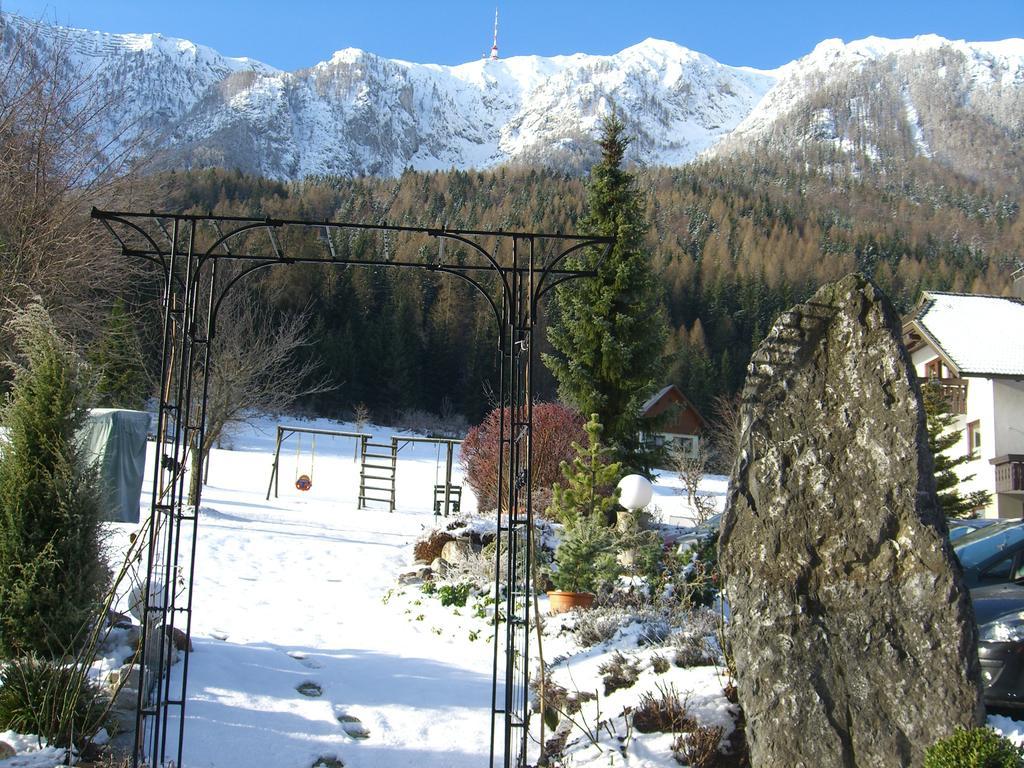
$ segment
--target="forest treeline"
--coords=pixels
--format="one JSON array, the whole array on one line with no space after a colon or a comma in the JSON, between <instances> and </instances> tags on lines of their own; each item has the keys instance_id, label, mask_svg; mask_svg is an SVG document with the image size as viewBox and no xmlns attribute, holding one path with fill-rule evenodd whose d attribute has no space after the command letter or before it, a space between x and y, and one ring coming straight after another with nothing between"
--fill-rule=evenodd
<instances>
[{"instance_id":1,"label":"forest treeline","mask_svg":"<svg viewBox=\"0 0 1024 768\"><path fill-rule=\"evenodd\" d=\"M809 296L821 283L854 270L872 275L902 311L910 310L923 289L1005 294L1010 290L1010 275L1024 255L1019 192L965 180L926 160L902 165L898 174L836 172L836 165L767 157L746 157L692 164L681 168L636 170L649 224L647 244L673 330L666 352L665 383L677 383L701 409L709 410L714 397L738 391L751 353L781 310ZM375 268L298 265L269 272L258 285L258 293L279 313L308 310L313 326L313 343L300 353L320 362L334 387L305 398L307 408L328 415L346 415L359 402L383 419L408 408L464 416L476 422L487 409L496 386L496 339L491 311L468 284L438 273ZM586 180L549 170L507 167L491 171L412 172L395 179L314 178L290 185L221 170L170 173L160 178L158 196L167 210L460 228L573 232L582 214ZM431 261L438 245L424 237L364 233L341 239L337 244L351 258ZM554 380L544 371L535 384L540 399L555 398ZM290 246L320 252L324 244L311 241ZM446 257L467 258L456 250Z\"/></svg>"}]
</instances>

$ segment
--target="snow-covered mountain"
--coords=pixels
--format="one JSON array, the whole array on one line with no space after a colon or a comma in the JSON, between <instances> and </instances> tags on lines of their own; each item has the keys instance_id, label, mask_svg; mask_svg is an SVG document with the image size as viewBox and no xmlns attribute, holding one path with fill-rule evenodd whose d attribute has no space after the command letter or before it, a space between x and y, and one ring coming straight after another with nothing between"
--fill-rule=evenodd
<instances>
[{"instance_id":1,"label":"snow-covered mountain","mask_svg":"<svg viewBox=\"0 0 1024 768\"><path fill-rule=\"evenodd\" d=\"M231 59L194 43L157 35L120 35L53 27L6 14L0 18L3 49L30 48L41 60L65 58L69 67L92 78L100 101L117 105L102 124L101 139L125 140L139 130L151 140L164 167L224 166L281 179L293 179L315 174L396 175L409 166L418 170L489 167L503 163L539 163L579 167L594 160L594 138L601 116L617 108L633 136L632 159L642 164L680 165L704 153L727 153L763 143L784 150L824 141L842 149L889 152L890 139L873 138L876 129L903 131L910 154L939 155L960 142L938 134L950 127L944 115L966 108L990 121L996 134L1021 137L1024 40L973 44L928 37L898 42L873 38L849 44L828 40L807 57L772 71L727 66L673 43L650 39L611 56L520 57L477 61L453 67L386 59L351 48L307 69L287 73L250 59ZM872 97L882 82L885 99Z\"/></svg>"},{"instance_id":2,"label":"snow-covered mountain","mask_svg":"<svg viewBox=\"0 0 1024 768\"><path fill-rule=\"evenodd\" d=\"M1024 39L971 43L927 35L905 40L894 40L872 37L846 44L839 40L825 40L811 54L774 71L775 83L732 133L706 152L709 157L762 148L790 153L809 150L824 155L863 157L872 161L892 162L919 157L931 157L967 175L1014 178L1024 159Z\"/></svg>"}]
</instances>

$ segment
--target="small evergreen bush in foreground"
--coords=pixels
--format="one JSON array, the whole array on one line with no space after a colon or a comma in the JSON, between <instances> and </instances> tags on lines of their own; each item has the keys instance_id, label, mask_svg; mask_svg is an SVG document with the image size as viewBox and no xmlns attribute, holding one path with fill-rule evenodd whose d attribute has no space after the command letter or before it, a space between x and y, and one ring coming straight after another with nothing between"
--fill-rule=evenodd
<instances>
[{"instance_id":1,"label":"small evergreen bush in foreground","mask_svg":"<svg viewBox=\"0 0 1024 768\"><path fill-rule=\"evenodd\" d=\"M17 316L11 326L20 363L14 367L13 385L0 414L0 422L6 430L0 454L0 659L34 652L54 659L73 651L84 636L83 628L95 614L107 587L108 574L101 556L100 508L93 470L86 465L77 432L86 417L87 399L80 375L80 364L72 348L59 337L45 309L35 304Z\"/></svg>"},{"instance_id":2,"label":"small evergreen bush in foreground","mask_svg":"<svg viewBox=\"0 0 1024 768\"><path fill-rule=\"evenodd\" d=\"M1008 739L985 727L979 727L968 730L959 729L952 735L935 743L925 753L924 768L1024 768L1024 750L1016 746Z\"/></svg>"}]
</instances>

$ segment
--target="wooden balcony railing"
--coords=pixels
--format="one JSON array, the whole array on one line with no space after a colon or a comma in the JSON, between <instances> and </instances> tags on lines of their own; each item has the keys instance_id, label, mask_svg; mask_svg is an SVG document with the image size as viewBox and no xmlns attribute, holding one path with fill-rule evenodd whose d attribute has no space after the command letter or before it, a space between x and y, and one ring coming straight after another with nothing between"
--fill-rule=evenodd
<instances>
[{"instance_id":1,"label":"wooden balcony railing","mask_svg":"<svg viewBox=\"0 0 1024 768\"><path fill-rule=\"evenodd\" d=\"M943 396L946 400L951 414L965 415L967 411L967 400L968 382L963 379L946 378L942 379L932 377L919 379L921 386L936 385L940 388Z\"/></svg>"},{"instance_id":2,"label":"wooden balcony railing","mask_svg":"<svg viewBox=\"0 0 1024 768\"><path fill-rule=\"evenodd\" d=\"M996 493L1005 493L1024 492L1024 455L1018 454L1008 454L991 459L990 463L995 465Z\"/></svg>"}]
</instances>

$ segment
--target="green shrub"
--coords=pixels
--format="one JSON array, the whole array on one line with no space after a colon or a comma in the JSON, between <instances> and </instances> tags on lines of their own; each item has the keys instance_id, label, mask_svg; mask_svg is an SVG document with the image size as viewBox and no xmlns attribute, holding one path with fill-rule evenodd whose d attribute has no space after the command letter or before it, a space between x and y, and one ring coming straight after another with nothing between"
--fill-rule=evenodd
<instances>
[{"instance_id":1,"label":"green shrub","mask_svg":"<svg viewBox=\"0 0 1024 768\"><path fill-rule=\"evenodd\" d=\"M462 583L454 585L443 585L437 591L442 606L451 606L464 607L466 603L472 588L472 584L468 583Z\"/></svg>"},{"instance_id":2,"label":"green shrub","mask_svg":"<svg viewBox=\"0 0 1024 768\"><path fill-rule=\"evenodd\" d=\"M82 665L62 663L31 655L9 661L0 670L0 730L10 729L20 733L36 734L55 746L68 747L73 744L80 749L91 740L105 723L109 701L100 686L88 679L87 668Z\"/></svg>"},{"instance_id":3,"label":"green shrub","mask_svg":"<svg viewBox=\"0 0 1024 768\"><path fill-rule=\"evenodd\" d=\"M0 417L7 432L0 454L0 657L7 658L33 652L56 658L72 650L84 635L83 628L96 612L109 578L101 557L100 505L95 485L95 473L87 466L76 434L86 415L86 392L81 382L79 361L70 346L60 339L44 309L36 304L17 316L12 324L20 364L14 367L13 383Z\"/></svg>"},{"instance_id":4,"label":"green shrub","mask_svg":"<svg viewBox=\"0 0 1024 768\"><path fill-rule=\"evenodd\" d=\"M979 727L968 730L959 729L952 735L935 743L925 753L924 768L1024 768L1024 750L1016 746L1008 739L985 727Z\"/></svg>"},{"instance_id":5,"label":"green shrub","mask_svg":"<svg viewBox=\"0 0 1024 768\"><path fill-rule=\"evenodd\" d=\"M597 513L586 516L570 519L565 525L562 537L554 556L559 569L550 575L557 590L572 592L597 592L613 583L622 571L616 557L618 550L618 539L614 530L605 524L601 515Z\"/></svg>"}]
</instances>

